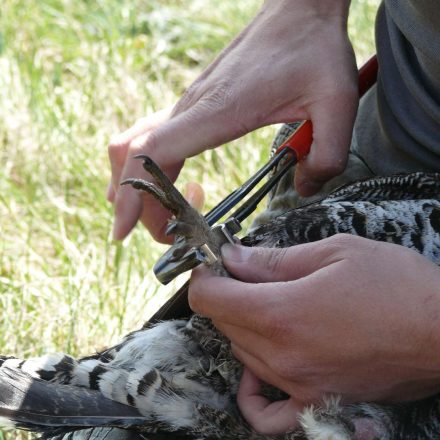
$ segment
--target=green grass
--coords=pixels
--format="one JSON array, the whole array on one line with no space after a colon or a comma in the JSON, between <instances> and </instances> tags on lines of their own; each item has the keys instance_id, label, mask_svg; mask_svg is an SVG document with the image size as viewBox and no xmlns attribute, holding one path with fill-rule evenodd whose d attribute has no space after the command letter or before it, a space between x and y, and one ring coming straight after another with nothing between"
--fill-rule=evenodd
<instances>
[{"instance_id":1,"label":"green grass","mask_svg":"<svg viewBox=\"0 0 440 440\"><path fill-rule=\"evenodd\" d=\"M165 248L153 242L140 227L122 244L111 241L112 208L105 199L105 190L109 177L106 147L112 134L130 126L139 117L172 104L197 75L244 25L260 6L261 1L197 0L93 0L2 0L0 7L0 157L3 172L0 181L0 353L13 353L23 358L53 351L67 351L76 355L86 354L114 342L124 333L134 329L149 317L182 281L165 288L159 286L151 272L152 265ZM275 129L268 127L220 149L189 160L178 186L191 179L202 183L208 194L208 207L213 205L258 168L267 158L266 152ZM374 0L353 1L350 28L359 59L363 60L374 51L372 41L374 13L378 2ZM10 431L0 431L0 439L24 439L28 436Z\"/></svg>"}]
</instances>

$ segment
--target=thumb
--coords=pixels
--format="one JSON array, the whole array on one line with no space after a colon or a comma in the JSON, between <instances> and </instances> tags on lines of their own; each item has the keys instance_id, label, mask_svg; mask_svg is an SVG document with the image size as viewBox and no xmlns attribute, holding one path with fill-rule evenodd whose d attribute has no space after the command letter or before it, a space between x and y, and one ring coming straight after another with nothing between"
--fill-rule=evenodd
<instances>
[{"instance_id":1,"label":"thumb","mask_svg":"<svg viewBox=\"0 0 440 440\"><path fill-rule=\"evenodd\" d=\"M190 108L173 116L165 123L156 129L149 137L144 148L148 150L153 158L163 166L192 157L210 148L214 148L227 142L235 139L247 133L252 127L248 129L231 118L232 111L223 108L212 98L207 97L204 101L197 102Z\"/></svg>"},{"instance_id":2,"label":"thumb","mask_svg":"<svg viewBox=\"0 0 440 440\"><path fill-rule=\"evenodd\" d=\"M254 283L260 283L290 281L298 279L307 276L323 267L324 259L320 254L322 254L321 247L315 242L294 246L287 248L271 248L247 247L239 245L224 244L221 250L224 263L228 271L238 279L242 281Z\"/></svg>"},{"instance_id":3,"label":"thumb","mask_svg":"<svg viewBox=\"0 0 440 440\"><path fill-rule=\"evenodd\" d=\"M267 399L262 392L261 381L249 370L245 366L241 380L237 398L239 407L244 417L257 432L268 435L280 434L289 431L298 425L298 416L303 408L291 398L274 402Z\"/></svg>"}]
</instances>

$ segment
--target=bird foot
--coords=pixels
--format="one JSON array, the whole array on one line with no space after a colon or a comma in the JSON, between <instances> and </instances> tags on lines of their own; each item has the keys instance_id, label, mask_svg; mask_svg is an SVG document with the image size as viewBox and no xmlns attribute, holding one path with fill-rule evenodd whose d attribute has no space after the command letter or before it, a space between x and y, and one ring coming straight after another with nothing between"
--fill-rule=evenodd
<instances>
[{"instance_id":1,"label":"bird foot","mask_svg":"<svg viewBox=\"0 0 440 440\"><path fill-rule=\"evenodd\" d=\"M211 229L202 215L188 203L171 181L151 158L145 155L138 155L134 157L143 160L143 168L154 178L154 183L141 179L128 179L122 182L121 185L130 185L134 188L148 193L154 196L162 205L174 215L170 220L165 232L166 235L174 235L177 237L184 237L188 245L188 249L192 247L199 247L211 240Z\"/></svg>"},{"instance_id":2,"label":"bird foot","mask_svg":"<svg viewBox=\"0 0 440 440\"><path fill-rule=\"evenodd\" d=\"M225 242L225 237L221 232L213 230L202 215L189 204L169 179L152 159L144 155L139 155L134 157L143 160L143 167L154 179L154 183L141 179L127 179L120 184L125 185L130 184L134 188L152 195L168 210L174 214L165 231L166 235L175 235L175 243L157 262L154 269L156 275L162 283L166 284L182 272L189 270L201 263L207 264L221 276L227 275L221 259L221 247Z\"/></svg>"}]
</instances>

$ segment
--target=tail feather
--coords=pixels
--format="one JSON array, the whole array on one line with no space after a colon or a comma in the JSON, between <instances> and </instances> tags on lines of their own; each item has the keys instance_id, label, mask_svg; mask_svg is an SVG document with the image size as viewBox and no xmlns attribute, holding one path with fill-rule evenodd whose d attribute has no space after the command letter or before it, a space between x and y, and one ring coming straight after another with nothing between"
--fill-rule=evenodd
<instances>
[{"instance_id":1,"label":"tail feather","mask_svg":"<svg viewBox=\"0 0 440 440\"><path fill-rule=\"evenodd\" d=\"M55 384L34 378L19 369L3 366L0 370L0 417L9 421L19 428L42 432L58 427L68 426L73 428L103 426L109 426L126 428L144 425L146 420L135 408L107 399L98 391L66 385Z\"/></svg>"},{"instance_id":2,"label":"tail feather","mask_svg":"<svg viewBox=\"0 0 440 440\"><path fill-rule=\"evenodd\" d=\"M104 427L97 427L72 431L66 431L58 433L52 432L48 434L44 434L39 440L195 440L195 437L191 436L187 433L177 432L165 432L143 433L118 428Z\"/></svg>"}]
</instances>

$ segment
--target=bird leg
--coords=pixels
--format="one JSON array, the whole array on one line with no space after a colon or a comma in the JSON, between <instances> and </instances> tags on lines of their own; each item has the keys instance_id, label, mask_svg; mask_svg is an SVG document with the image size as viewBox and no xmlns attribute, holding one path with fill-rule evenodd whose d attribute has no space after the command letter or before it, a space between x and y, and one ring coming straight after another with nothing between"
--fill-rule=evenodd
<instances>
[{"instance_id":1,"label":"bird leg","mask_svg":"<svg viewBox=\"0 0 440 440\"><path fill-rule=\"evenodd\" d=\"M190 211L193 209L174 186L171 181L151 158L145 155L137 155L134 158L143 160L143 167L147 172L151 174L157 184L154 184L145 180L132 178L124 180L121 185L131 184L134 188L146 192L152 195L167 209L175 215L181 215L186 211Z\"/></svg>"},{"instance_id":2,"label":"bird leg","mask_svg":"<svg viewBox=\"0 0 440 440\"><path fill-rule=\"evenodd\" d=\"M173 213L174 217L170 220L165 232L168 235L173 235L184 238L186 242L184 246L180 246L175 251L174 259L179 259L187 251L192 248L201 248L207 245L217 259L220 259L220 249L223 241L219 240L218 234L213 233L210 227L203 216L189 204L169 179L158 166L150 157L143 155L134 156L143 160L143 168L154 178L155 184L142 179L127 179L120 184L125 185L130 184L134 188L148 193L152 195L168 210Z\"/></svg>"}]
</instances>

